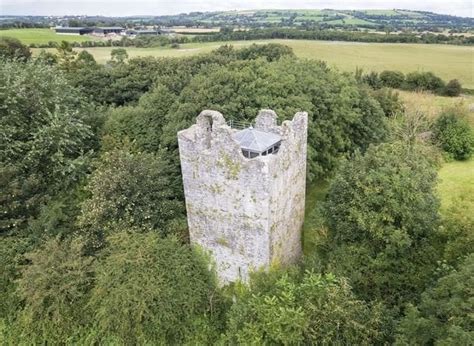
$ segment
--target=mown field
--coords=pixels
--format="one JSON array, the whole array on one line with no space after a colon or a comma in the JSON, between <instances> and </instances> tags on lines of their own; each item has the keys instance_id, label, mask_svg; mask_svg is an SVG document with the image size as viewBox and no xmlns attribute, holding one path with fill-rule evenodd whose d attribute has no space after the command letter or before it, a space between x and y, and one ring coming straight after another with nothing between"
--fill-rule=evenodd
<instances>
[{"instance_id":1,"label":"mown field","mask_svg":"<svg viewBox=\"0 0 474 346\"><path fill-rule=\"evenodd\" d=\"M381 71L386 69L399 70L404 72L419 71L432 71L445 80L459 79L465 88L474 88L474 47L446 45L411 44L366 43L304 40L262 40L260 41L238 41L183 44L179 49L158 47L154 48L126 48L130 57L144 56L167 57L179 57L209 52L224 44L231 44L237 47L241 47L254 43L265 43L272 42L284 44L290 46L298 57L324 60L331 66L344 71L353 71L357 68L361 68L367 71ZM111 47L103 48L88 48L87 50L92 53L98 62L105 63L110 57ZM34 50L36 54L40 50Z\"/></svg>"},{"instance_id":2,"label":"mown field","mask_svg":"<svg viewBox=\"0 0 474 346\"><path fill-rule=\"evenodd\" d=\"M46 44L51 41L54 42L68 41L69 42L82 42L95 40L95 38L91 36L67 35L60 35L56 34L54 30L48 29L10 29L6 30L0 30L0 37L5 36L17 38L25 44Z\"/></svg>"}]
</instances>

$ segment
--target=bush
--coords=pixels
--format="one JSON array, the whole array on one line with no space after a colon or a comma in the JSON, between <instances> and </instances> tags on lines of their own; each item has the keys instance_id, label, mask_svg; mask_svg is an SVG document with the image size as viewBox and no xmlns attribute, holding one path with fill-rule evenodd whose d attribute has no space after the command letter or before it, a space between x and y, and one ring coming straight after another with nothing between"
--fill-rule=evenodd
<instances>
[{"instance_id":1,"label":"bush","mask_svg":"<svg viewBox=\"0 0 474 346\"><path fill-rule=\"evenodd\" d=\"M377 72L372 71L369 74L362 76L362 81L368 84L371 88L375 89L379 89L383 86L381 81Z\"/></svg>"},{"instance_id":2,"label":"bush","mask_svg":"<svg viewBox=\"0 0 474 346\"><path fill-rule=\"evenodd\" d=\"M376 90L371 93L372 95L379 103L386 116L393 116L403 111L403 103L399 98L399 94L391 89L385 88L381 88L383 89Z\"/></svg>"},{"instance_id":3,"label":"bush","mask_svg":"<svg viewBox=\"0 0 474 346\"><path fill-rule=\"evenodd\" d=\"M12 334L16 335L21 340L28 340L33 344L44 344L45 342L53 344L66 344L71 337L87 326L90 321L88 317L91 313L86 313L88 296L93 283L93 257L83 256L83 246L81 240L62 241L54 239L45 243L43 247L26 255L30 263L24 267L21 277L18 281L17 294L23 300L24 306L19 312Z\"/></svg>"},{"instance_id":4,"label":"bush","mask_svg":"<svg viewBox=\"0 0 474 346\"><path fill-rule=\"evenodd\" d=\"M443 80L431 72L413 72L407 74L405 82L403 87L408 90L425 91L423 90L432 91L438 93L442 93L445 84Z\"/></svg>"},{"instance_id":5,"label":"bush","mask_svg":"<svg viewBox=\"0 0 474 346\"><path fill-rule=\"evenodd\" d=\"M435 138L441 148L456 160L466 160L470 158L472 154L474 145L474 136L471 128L468 122L464 119L462 114L457 109L452 109L442 114L436 121L434 130Z\"/></svg>"},{"instance_id":6,"label":"bush","mask_svg":"<svg viewBox=\"0 0 474 346\"><path fill-rule=\"evenodd\" d=\"M24 61L28 60L31 56L31 52L29 48L21 43L18 39L9 37L0 37L0 58L12 59L16 59Z\"/></svg>"},{"instance_id":7,"label":"bush","mask_svg":"<svg viewBox=\"0 0 474 346\"><path fill-rule=\"evenodd\" d=\"M434 269L436 252L432 244L434 233L438 226L438 201L434 190L437 176L434 162L427 158L426 150L422 147L404 145L397 142L370 147L363 157L360 153L342 166L331 184L325 208L329 231L327 243L328 245L329 269L339 275L348 277L356 292L366 299L380 299L391 305L414 299L424 288L431 278L431 273Z\"/></svg>"},{"instance_id":8,"label":"bush","mask_svg":"<svg viewBox=\"0 0 474 346\"><path fill-rule=\"evenodd\" d=\"M392 71L386 70L382 72L381 72L379 76L381 81L384 86L392 88L401 88L405 80L405 76L402 72L398 71Z\"/></svg>"},{"instance_id":9,"label":"bush","mask_svg":"<svg viewBox=\"0 0 474 346\"><path fill-rule=\"evenodd\" d=\"M281 273L276 272L260 273L252 278L250 289L244 288L236 298L236 302L231 308L228 314L227 330L225 344L236 345L246 344L265 345L312 345L316 344L330 345L373 344L378 342L381 336L379 332L382 321L381 310L379 306L371 307L364 302L356 299L346 281L338 278L331 274L323 275L308 271L303 273L298 270L292 270Z\"/></svg>"},{"instance_id":10,"label":"bush","mask_svg":"<svg viewBox=\"0 0 474 346\"><path fill-rule=\"evenodd\" d=\"M474 254L470 254L457 268L447 275L439 279L434 286L422 294L421 301L417 306L409 305L405 315L400 324L398 330L397 344L402 345L471 345L473 340L473 325L474 297L473 293L474 281Z\"/></svg>"},{"instance_id":11,"label":"bush","mask_svg":"<svg viewBox=\"0 0 474 346\"><path fill-rule=\"evenodd\" d=\"M105 340L112 338L120 341L119 344L131 345L142 344L163 344L179 345L196 333L195 327L205 324L212 329L207 321L216 305L216 298L214 280L204 260L187 245L182 245L174 238L161 239L156 233L139 233L117 232L108 238L108 246L97 264L96 284L93 290L90 305L95 317L98 338L89 344L101 344Z\"/></svg>"},{"instance_id":12,"label":"bush","mask_svg":"<svg viewBox=\"0 0 474 346\"><path fill-rule=\"evenodd\" d=\"M82 213L79 219L81 227L93 242L93 246L100 247L104 236L118 227L140 227L154 229L162 235L166 234L169 222L183 216L183 203L176 198L178 192L167 162L162 157L149 153L133 153L129 148L112 150L106 153L92 175L87 188L91 196L82 203Z\"/></svg>"},{"instance_id":13,"label":"bush","mask_svg":"<svg viewBox=\"0 0 474 346\"><path fill-rule=\"evenodd\" d=\"M448 82L444 89L444 95L452 97L459 96L462 90L462 87L460 83L457 79L453 79Z\"/></svg>"}]
</instances>

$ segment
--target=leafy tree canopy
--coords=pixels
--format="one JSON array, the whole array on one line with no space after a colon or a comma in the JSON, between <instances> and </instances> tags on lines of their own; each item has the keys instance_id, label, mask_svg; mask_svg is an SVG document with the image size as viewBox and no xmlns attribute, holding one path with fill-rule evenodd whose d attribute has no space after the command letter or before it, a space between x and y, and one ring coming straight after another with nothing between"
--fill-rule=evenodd
<instances>
[{"instance_id":1,"label":"leafy tree canopy","mask_svg":"<svg viewBox=\"0 0 474 346\"><path fill-rule=\"evenodd\" d=\"M85 173L87 153L96 146L96 139L88 124L94 116L93 110L78 91L70 86L60 71L53 67L31 63L5 62L0 65L0 87L3 91L0 95L0 131L2 135L0 142L0 189L1 213L0 231L21 229L28 218L36 216L41 205L47 202L52 195L78 181Z\"/></svg>"},{"instance_id":2,"label":"leafy tree canopy","mask_svg":"<svg viewBox=\"0 0 474 346\"><path fill-rule=\"evenodd\" d=\"M364 155L356 154L353 159L344 163L331 184L325 208L325 212L329 229L328 238L329 268L341 275L348 276L357 293L368 299L381 299L391 304L414 298L425 286L430 279L438 252L431 243L438 226L438 201L434 190L437 176L435 164L427 156L427 152L421 147L404 145L397 143L388 143L370 147Z\"/></svg>"},{"instance_id":3,"label":"leafy tree canopy","mask_svg":"<svg viewBox=\"0 0 474 346\"><path fill-rule=\"evenodd\" d=\"M430 344L439 345L470 345L474 337L474 320L472 314L474 310L474 254L470 254L460 265L458 269L439 279L434 286L422 294L421 301L417 306L410 305L407 309L405 316L398 329L397 343L401 345L410 344L426 345Z\"/></svg>"},{"instance_id":4,"label":"leafy tree canopy","mask_svg":"<svg viewBox=\"0 0 474 346\"><path fill-rule=\"evenodd\" d=\"M93 311L98 340L114 339L126 344L148 343L153 344L181 344L192 336L204 324L210 323L216 298L213 278L202 258L187 245L182 245L174 238L161 239L155 232L141 233L117 232L108 238L108 246L99 260L97 271L97 281L92 293L90 305Z\"/></svg>"},{"instance_id":5,"label":"leafy tree canopy","mask_svg":"<svg viewBox=\"0 0 474 346\"><path fill-rule=\"evenodd\" d=\"M349 286L345 280L336 278L333 274L322 275L307 271L302 274L298 269L284 273L260 274L260 277L254 278L250 288L244 288L229 312L226 341L231 344L279 344L283 345L292 344L371 344L380 338L378 330L382 321L380 308L376 306L372 308L354 297Z\"/></svg>"}]
</instances>

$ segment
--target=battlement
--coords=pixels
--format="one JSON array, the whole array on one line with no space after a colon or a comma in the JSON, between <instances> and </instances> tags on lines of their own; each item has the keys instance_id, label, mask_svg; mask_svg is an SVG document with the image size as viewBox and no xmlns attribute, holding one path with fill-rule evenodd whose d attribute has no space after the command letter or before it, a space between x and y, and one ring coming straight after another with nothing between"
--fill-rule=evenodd
<instances>
[{"instance_id":1,"label":"battlement","mask_svg":"<svg viewBox=\"0 0 474 346\"><path fill-rule=\"evenodd\" d=\"M196 124L178 133L178 139L191 242L195 243L210 252L216 263L218 274L222 283L248 278L249 271L268 267L273 263L292 263L301 255L301 238L300 234L304 216L306 162L307 113L296 113L292 121L285 121L278 127L276 114L270 110L259 111L254 127L241 130L234 129L227 125L223 116L220 112L205 110L197 118Z\"/></svg>"}]
</instances>

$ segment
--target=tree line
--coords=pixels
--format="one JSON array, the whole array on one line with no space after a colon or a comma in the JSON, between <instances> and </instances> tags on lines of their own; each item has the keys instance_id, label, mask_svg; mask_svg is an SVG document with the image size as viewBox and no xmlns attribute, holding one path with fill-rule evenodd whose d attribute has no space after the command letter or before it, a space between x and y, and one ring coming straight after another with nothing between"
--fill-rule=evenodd
<instances>
[{"instance_id":1,"label":"tree line","mask_svg":"<svg viewBox=\"0 0 474 346\"><path fill-rule=\"evenodd\" d=\"M369 84L353 75L337 73L321 62L296 59L290 48L278 44L254 45L239 50L226 45L209 54L183 58L127 58L122 52L115 54L107 65L97 64L88 52L76 53L65 43L55 55L48 53L32 58L15 49L0 63L0 130L0 208L0 336L8 343L228 344L372 344L377 343L422 344L445 343L468 344L472 337L471 312L474 259L473 218L455 207L441 216L435 188L441 149L450 151L449 138L454 146L463 137L465 154L455 158L468 159L472 152L472 130L457 109L434 124L410 120L417 115L385 112ZM191 125L200 111L207 108L216 109L232 120L252 120L261 108L275 109L280 121L291 118L296 111L308 111L308 180L330 179L330 186L325 203L308 206L306 231L319 235L299 265L254 273L248 286L240 283L219 288L208 255L189 244L175 132ZM433 130L432 143L420 139L419 133Z\"/></svg>"}]
</instances>

